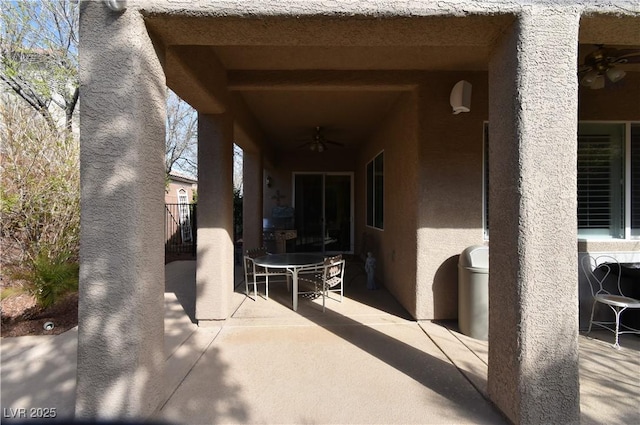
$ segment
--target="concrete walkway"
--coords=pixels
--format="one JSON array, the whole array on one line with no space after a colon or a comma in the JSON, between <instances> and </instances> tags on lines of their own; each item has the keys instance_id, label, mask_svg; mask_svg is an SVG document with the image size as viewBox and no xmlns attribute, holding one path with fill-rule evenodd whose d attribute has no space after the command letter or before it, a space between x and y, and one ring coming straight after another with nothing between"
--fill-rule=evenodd
<instances>
[{"instance_id":1,"label":"concrete walkway","mask_svg":"<svg viewBox=\"0 0 640 425\"><path fill-rule=\"evenodd\" d=\"M330 299L324 314L318 301L301 300L298 313L291 310L291 298L284 283L270 284L270 300L245 298L243 284L236 288L233 316L219 327L199 328L188 318L194 312L193 286L196 268L192 261L167 264L165 304L165 351L167 359L166 397L152 418L176 424L261 423L276 424L308 423L465 424L498 424L507 422L486 398L487 344L459 334L453 325L413 321L386 291L365 291L364 275L356 264L348 268L346 297L342 303ZM75 398L75 371L77 330L55 337L2 338L2 412L11 414L19 408L56 407L59 417L71 417ZM615 351L604 341L580 336L580 355L582 424L640 423L640 338L629 336L622 341L623 349ZM612 339L609 332L597 332L597 338ZM243 282L239 272L237 282Z\"/></svg>"}]
</instances>

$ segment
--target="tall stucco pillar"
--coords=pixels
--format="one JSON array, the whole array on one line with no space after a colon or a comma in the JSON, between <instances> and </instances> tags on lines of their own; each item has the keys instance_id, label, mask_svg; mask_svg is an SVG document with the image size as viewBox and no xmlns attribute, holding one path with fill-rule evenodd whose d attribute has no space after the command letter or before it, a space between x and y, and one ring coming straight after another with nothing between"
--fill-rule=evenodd
<instances>
[{"instance_id":1,"label":"tall stucco pillar","mask_svg":"<svg viewBox=\"0 0 640 425\"><path fill-rule=\"evenodd\" d=\"M101 2L82 2L80 12L80 75L82 103L80 111L81 173L81 220L79 321L76 414L79 418L145 418L157 408L164 392L164 211L165 80L163 72L140 14L133 8L120 13L111 11Z\"/></svg>"},{"instance_id":2,"label":"tall stucco pillar","mask_svg":"<svg viewBox=\"0 0 640 425\"><path fill-rule=\"evenodd\" d=\"M233 203L233 120L229 113L211 115L199 113L198 118L198 209L197 213L198 233L196 280L197 293L196 304L196 318L200 326L207 326L212 321L227 319L230 312L230 304L234 286Z\"/></svg>"},{"instance_id":3,"label":"tall stucco pillar","mask_svg":"<svg viewBox=\"0 0 640 425\"><path fill-rule=\"evenodd\" d=\"M558 10L544 6L529 5L500 41L490 60L489 157L490 276L489 361L488 389L491 399L515 424L579 423L576 177L577 86L576 67L579 15L569 8Z\"/></svg>"},{"instance_id":4,"label":"tall stucco pillar","mask_svg":"<svg viewBox=\"0 0 640 425\"><path fill-rule=\"evenodd\" d=\"M248 249L257 248L263 246L263 225L262 221L263 201L263 164L261 152L253 152L245 151L243 157L243 189L244 193L243 202L243 249Z\"/></svg>"}]
</instances>

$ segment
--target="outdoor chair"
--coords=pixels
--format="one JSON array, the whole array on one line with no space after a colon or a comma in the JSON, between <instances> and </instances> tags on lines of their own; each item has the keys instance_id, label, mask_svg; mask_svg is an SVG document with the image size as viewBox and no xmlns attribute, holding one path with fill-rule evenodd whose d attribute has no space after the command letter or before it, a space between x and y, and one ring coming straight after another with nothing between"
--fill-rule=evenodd
<instances>
[{"instance_id":1,"label":"outdoor chair","mask_svg":"<svg viewBox=\"0 0 640 425\"><path fill-rule=\"evenodd\" d=\"M285 276L287 280L287 290L290 286L290 276L288 272L284 270L279 270L275 271L256 265L253 259L263 256L270 255L265 247L264 247L247 250L244 256L245 289L246 296L250 298L249 291L249 281L251 280L253 284L254 295L257 300L258 293L257 286L260 279L265 285L265 299L268 299L269 277Z\"/></svg>"},{"instance_id":2,"label":"outdoor chair","mask_svg":"<svg viewBox=\"0 0 640 425\"><path fill-rule=\"evenodd\" d=\"M621 288L621 280L622 270L619 262L615 258L608 256L600 256L595 258L591 256L585 256L581 262L583 271L589 283L592 295L594 300L593 302L589 326L587 334L591 332L592 325L600 326L614 333L615 339L614 348L619 349L619 334L632 333L640 334L640 330L631 327L621 323L621 316L624 311L628 309L640 309L640 300L625 296ZM614 314L615 321L593 321L595 309L597 303L601 303L610 307ZM615 286L612 284L615 280Z\"/></svg>"},{"instance_id":3,"label":"outdoor chair","mask_svg":"<svg viewBox=\"0 0 640 425\"><path fill-rule=\"evenodd\" d=\"M343 299L344 281L345 261L340 254L336 256L326 258L322 266L317 266L306 268L300 271L298 277L298 281L304 285L313 286L309 290L303 291L298 291L299 295L315 298L322 297L323 313L325 310L325 302L328 297L330 292L340 293L340 303Z\"/></svg>"}]
</instances>

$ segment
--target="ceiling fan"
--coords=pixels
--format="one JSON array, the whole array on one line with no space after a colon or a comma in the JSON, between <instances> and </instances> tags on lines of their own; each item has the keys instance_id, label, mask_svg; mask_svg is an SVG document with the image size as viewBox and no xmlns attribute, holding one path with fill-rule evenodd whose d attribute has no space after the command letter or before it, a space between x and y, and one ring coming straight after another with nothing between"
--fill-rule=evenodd
<instances>
[{"instance_id":1,"label":"ceiling fan","mask_svg":"<svg viewBox=\"0 0 640 425\"><path fill-rule=\"evenodd\" d=\"M326 139L324 135L324 128L320 126L316 126L313 138L309 141L302 144L298 148L308 147L311 151L316 152L323 152L327 150L329 145L332 145L340 147L344 147L344 144Z\"/></svg>"},{"instance_id":2,"label":"ceiling fan","mask_svg":"<svg viewBox=\"0 0 640 425\"><path fill-rule=\"evenodd\" d=\"M595 89L601 89L605 87L606 80L612 83L616 83L624 78L626 73L620 66L631 64L640 64L640 49L624 49L608 48L603 45L596 45L597 49L589 53L584 60L584 64L580 65L578 71L580 84Z\"/></svg>"}]
</instances>

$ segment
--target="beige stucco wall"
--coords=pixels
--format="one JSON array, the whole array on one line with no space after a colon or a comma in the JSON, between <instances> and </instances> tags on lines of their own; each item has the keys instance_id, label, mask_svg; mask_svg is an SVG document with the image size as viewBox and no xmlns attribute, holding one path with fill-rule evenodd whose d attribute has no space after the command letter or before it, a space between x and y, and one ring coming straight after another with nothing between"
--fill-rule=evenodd
<instances>
[{"instance_id":1,"label":"beige stucco wall","mask_svg":"<svg viewBox=\"0 0 640 425\"><path fill-rule=\"evenodd\" d=\"M417 285L418 301L416 308L418 319L457 319L457 272L458 254L468 246L483 243L482 212L483 123L487 118L487 74L482 72L441 73L429 78L421 91L420 168L419 176L420 186L418 213ZM472 83L471 112L453 115L449 102L450 90L462 78Z\"/></svg>"},{"instance_id":2,"label":"beige stucco wall","mask_svg":"<svg viewBox=\"0 0 640 425\"><path fill-rule=\"evenodd\" d=\"M376 280L384 285L413 316L415 312L415 286L416 218L415 209L417 193L417 182L415 178L418 166L416 124L417 120L416 97L415 93L406 93L400 96L393 108L372 134L371 140L363 148L358 158L355 186L356 190L356 252L362 254L363 250L371 251L377 259ZM366 167L380 152L384 152L384 229L380 230L366 225Z\"/></svg>"},{"instance_id":3,"label":"beige stucco wall","mask_svg":"<svg viewBox=\"0 0 640 425\"><path fill-rule=\"evenodd\" d=\"M378 262L377 276L414 318L421 319L457 319L457 256L466 246L483 243L482 220L482 186L483 124L487 117L487 74L482 72L451 73L433 72L425 73L418 89L401 96L359 155L356 170L356 253L364 247L374 251ZM385 168L385 229L380 230L366 226L366 164L384 150ZM472 108L469 113L453 116L449 101L450 89L462 78L473 84Z\"/></svg>"},{"instance_id":4,"label":"beige stucco wall","mask_svg":"<svg viewBox=\"0 0 640 425\"><path fill-rule=\"evenodd\" d=\"M483 125L488 116L487 73L471 73L431 73L416 96L405 96L399 101L376 132L382 136L372 138L362 150L356 169L356 254L362 245L362 234L367 233L377 248L379 277L411 314L418 319L457 319L458 259L461 251L469 245L484 244L482 216L483 206ZM640 76L631 73L624 85L610 90L580 89L580 120L640 121ZM380 231L365 226L365 189L364 172L367 162L383 149L385 154L385 231ZM465 79L473 84L471 113L453 115L449 106L450 88L461 79ZM640 241L580 241L578 251L625 252L640 250ZM410 120L412 101L419 110L415 121ZM413 216L407 213L413 205L418 205ZM417 171L419 183L411 176L410 171ZM400 266L396 267L398 252L402 252ZM419 116L423 120L419 127L415 124ZM406 226L416 225L414 234ZM612 90L616 96L616 102L611 102ZM407 266L407 261L416 263Z\"/></svg>"}]
</instances>

